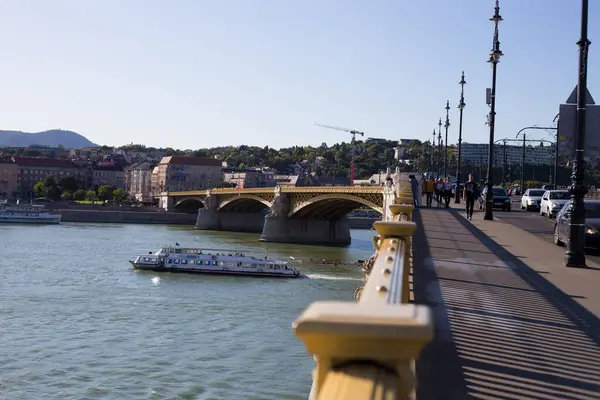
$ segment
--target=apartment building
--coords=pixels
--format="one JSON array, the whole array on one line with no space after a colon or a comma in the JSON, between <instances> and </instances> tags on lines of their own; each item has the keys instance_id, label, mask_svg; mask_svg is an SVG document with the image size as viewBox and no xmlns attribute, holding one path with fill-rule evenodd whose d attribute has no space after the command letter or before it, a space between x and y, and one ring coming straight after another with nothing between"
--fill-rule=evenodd
<instances>
[{"instance_id":1,"label":"apartment building","mask_svg":"<svg viewBox=\"0 0 600 400\"><path fill-rule=\"evenodd\" d=\"M248 188L271 187L277 186L274 178L274 174L267 174L260 170L231 168L226 168L222 170L223 182L233 184L240 188Z\"/></svg>"},{"instance_id":2,"label":"apartment building","mask_svg":"<svg viewBox=\"0 0 600 400\"><path fill-rule=\"evenodd\" d=\"M19 193L18 180L18 168L16 162L11 158L0 158L0 199L12 199L17 197Z\"/></svg>"},{"instance_id":3,"label":"apartment building","mask_svg":"<svg viewBox=\"0 0 600 400\"><path fill-rule=\"evenodd\" d=\"M213 158L184 156L170 156L163 157L152 173L151 181L156 186L152 189L159 192L168 191L178 191L207 189L219 185L222 181L222 162Z\"/></svg>"},{"instance_id":4,"label":"apartment building","mask_svg":"<svg viewBox=\"0 0 600 400\"><path fill-rule=\"evenodd\" d=\"M126 191L138 201L143 202L152 202L152 186L151 182L152 172L153 169L151 164L147 162L139 162L130 166L125 169L125 181Z\"/></svg>"},{"instance_id":5,"label":"apartment building","mask_svg":"<svg viewBox=\"0 0 600 400\"><path fill-rule=\"evenodd\" d=\"M473 143L462 143L461 148L461 161L466 164L471 164L475 165L482 164L487 164L489 148L489 144ZM501 143L494 145L494 165L502 165L505 156L507 165L522 164L523 154L523 147L516 145L506 145L506 147ZM525 164L532 165L552 165L554 161L554 151L552 147L548 146L526 146L525 157ZM453 151L456 157L458 154L458 149L455 147Z\"/></svg>"},{"instance_id":6,"label":"apartment building","mask_svg":"<svg viewBox=\"0 0 600 400\"><path fill-rule=\"evenodd\" d=\"M59 159L42 158L16 157L15 160L18 170L17 185L20 196L27 197L33 192L33 187L36 183L44 180L48 175L53 176L58 183L62 178L71 176L78 180L81 187L85 187L87 169L76 165L69 160Z\"/></svg>"},{"instance_id":7,"label":"apartment building","mask_svg":"<svg viewBox=\"0 0 600 400\"><path fill-rule=\"evenodd\" d=\"M125 189L125 174L122 167L118 164L112 161L102 161L104 162L99 162L93 167L92 186L101 186L108 185L113 186L119 189Z\"/></svg>"}]
</instances>

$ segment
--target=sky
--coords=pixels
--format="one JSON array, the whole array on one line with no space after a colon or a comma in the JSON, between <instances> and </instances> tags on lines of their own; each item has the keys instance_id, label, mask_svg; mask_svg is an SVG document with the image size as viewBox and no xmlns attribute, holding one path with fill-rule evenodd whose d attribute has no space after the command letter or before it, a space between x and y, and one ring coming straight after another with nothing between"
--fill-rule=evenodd
<instances>
[{"instance_id":1,"label":"sky","mask_svg":"<svg viewBox=\"0 0 600 400\"><path fill-rule=\"evenodd\" d=\"M461 70L466 76L463 142L487 142L489 133L486 120L485 88L491 86L492 70L487 61L493 38L493 0L117 0L88 1L74 0L0 0L0 129L34 132L57 128L76 131L96 143L110 145L137 144L188 149L240 144L275 147L329 144L350 140L349 133L317 127L317 123L364 131L366 137L430 139L440 117L445 118L446 99L451 101L449 143L457 142ZM520 128L531 125L548 126L577 83L581 6L578 0L501 0L500 48L505 54L498 65L496 119L496 138L513 138ZM589 30L590 46L588 88L600 103L600 3L590 0ZM548 138L549 133L537 130L531 137Z\"/></svg>"}]
</instances>

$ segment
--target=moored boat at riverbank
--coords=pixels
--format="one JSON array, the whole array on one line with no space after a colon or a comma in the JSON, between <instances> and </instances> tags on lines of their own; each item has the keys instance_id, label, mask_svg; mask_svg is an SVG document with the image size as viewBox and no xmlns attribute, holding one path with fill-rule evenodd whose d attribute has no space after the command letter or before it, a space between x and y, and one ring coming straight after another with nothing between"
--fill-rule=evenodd
<instances>
[{"instance_id":1,"label":"moored boat at riverbank","mask_svg":"<svg viewBox=\"0 0 600 400\"><path fill-rule=\"evenodd\" d=\"M288 262L271 259L267 257L259 258L248 256L239 251L193 248L186 248L177 246L171 247L164 247L156 252L137 256L129 262L134 268L144 270L228 275L241 275L261 277L273 277L296 278L301 275L298 269L288 266Z\"/></svg>"},{"instance_id":2,"label":"moored boat at riverbank","mask_svg":"<svg viewBox=\"0 0 600 400\"><path fill-rule=\"evenodd\" d=\"M62 216L61 214L48 212L43 205L23 204L9 205L6 200L0 200L0 223L18 223L41 224L59 224Z\"/></svg>"}]
</instances>

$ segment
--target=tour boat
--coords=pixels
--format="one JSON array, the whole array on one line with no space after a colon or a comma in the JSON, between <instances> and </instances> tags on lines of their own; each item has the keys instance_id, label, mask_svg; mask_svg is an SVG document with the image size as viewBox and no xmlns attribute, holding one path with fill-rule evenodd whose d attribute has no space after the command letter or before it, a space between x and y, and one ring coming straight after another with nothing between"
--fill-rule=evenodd
<instances>
[{"instance_id":1,"label":"tour boat","mask_svg":"<svg viewBox=\"0 0 600 400\"><path fill-rule=\"evenodd\" d=\"M0 223L20 223L43 224L59 224L63 215L48 212L44 210L46 208L42 205L20 204L18 200L16 205L8 205L7 200L0 200Z\"/></svg>"},{"instance_id":2,"label":"tour boat","mask_svg":"<svg viewBox=\"0 0 600 400\"><path fill-rule=\"evenodd\" d=\"M162 247L158 252L139 255L129 261L135 269L175 272L197 273L231 275L243 275L261 277L274 277L295 278L300 276L298 269L288 266L288 262L275 260L266 257L258 258L246 255L241 251L193 248L184 248L177 245L173 247Z\"/></svg>"}]
</instances>

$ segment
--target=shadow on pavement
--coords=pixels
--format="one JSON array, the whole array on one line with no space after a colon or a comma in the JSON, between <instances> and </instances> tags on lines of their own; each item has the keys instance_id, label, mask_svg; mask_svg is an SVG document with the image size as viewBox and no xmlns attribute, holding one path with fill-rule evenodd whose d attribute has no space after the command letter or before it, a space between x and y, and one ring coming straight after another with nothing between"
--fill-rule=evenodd
<instances>
[{"instance_id":1,"label":"shadow on pavement","mask_svg":"<svg viewBox=\"0 0 600 400\"><path fill-rule=\"evenodd\" d=\"M432 211L422 209L414 214L418 227L413 240L415 302L432 306L437 327L434 342L427 346L417 364L418 385L418 399L454 399L477 398L500 399L600 399L600 320L466 220L455 210ZM470 243L461 242L467 232L472 236ZM442 241L446 246L437 246Z\"/></svg>"}]
</instances>

